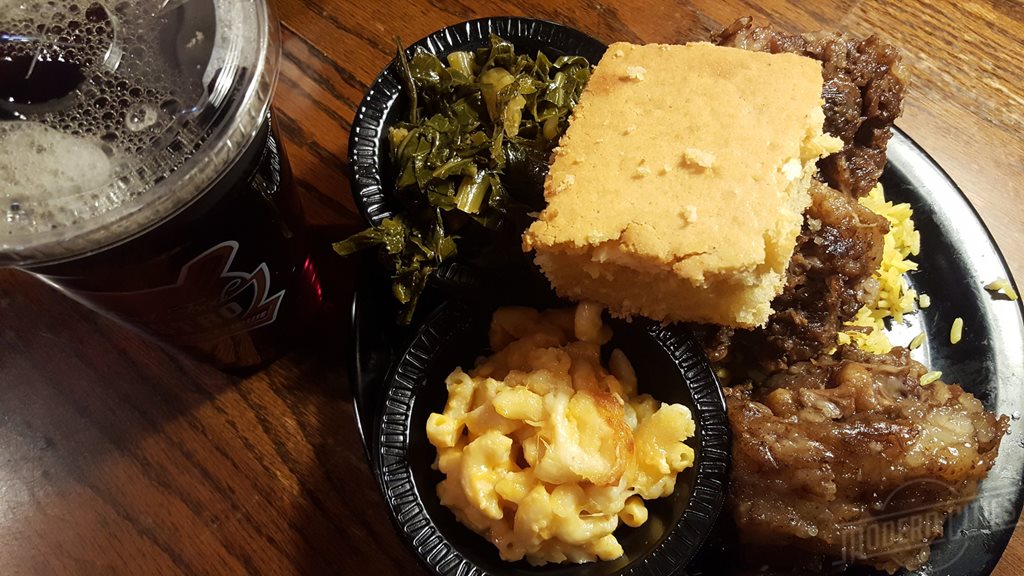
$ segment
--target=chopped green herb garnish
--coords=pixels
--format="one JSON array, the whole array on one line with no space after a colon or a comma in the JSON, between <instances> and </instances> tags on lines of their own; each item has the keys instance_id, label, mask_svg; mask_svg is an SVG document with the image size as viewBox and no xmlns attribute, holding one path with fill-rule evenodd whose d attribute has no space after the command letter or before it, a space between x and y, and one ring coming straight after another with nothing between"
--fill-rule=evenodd
<instances>
[{"instance_id":1,"label":"chopped green herb garnish","mask_svg":"<svg viewBox=\"0 0 1024 576\"><path fill-rule=\"evenodd\" d=\"M389 156L395 175L396 216L333 245L336 252L344 256L370 246L378 246L391 271L394 295L403 306L401 321L406 324L412 317L418 298L430 276L446 260L472 247L466 243L482 241L480 232L521 232L522 216L528 209L538 209L537 200L541 195L536 165L543 163L561 135L590 75L590 62L579 56L562 56L553 62L541 51L534 57L516 54L512 43L492 35L488 48L449 54L444 61L420 49L408 60L399 42L397 59L408 103L408 115L388 130Z\"/></svg>"}]
</instances>

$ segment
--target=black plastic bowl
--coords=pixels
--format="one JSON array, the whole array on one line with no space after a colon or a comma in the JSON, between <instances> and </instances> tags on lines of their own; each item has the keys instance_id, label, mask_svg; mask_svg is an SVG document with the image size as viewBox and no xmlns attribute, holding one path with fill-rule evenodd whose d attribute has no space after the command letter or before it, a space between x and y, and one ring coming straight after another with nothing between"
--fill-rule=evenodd
<instances>
[{"instance_id":1,"label":"black plastic bowl","mask_svg":"<svg viewBox=\"0 0 1024 576\"><path fill-rule=\"evenodd\" d=\"M557 575L670 574L685 566L711 531L722 508L729 458L729 431L722 394L704 354L688 330L662 328L650 322L612 323L616 336L613 345L628 354L638 374L641 390L660 400L689 406L697 423L695 466L679 476L673 496L648 503L650 518L640 529L621 528L617 535L626 553L619 561L534 568L525 563L504 563L491 543L458 523L452 512L441 505L435 491L442 476L431 468L436 452L426 439L426 416L443 409L446 397L445 378L456 366L471 367L475 358L485 352L490 314L500 304L515 303L546 307L571 305L557 300L541 277L513 266L498 276L477 277L476 297L451 298L452 291L427 294L410 330L390 326L392 307L385 280L375 284L370 270L363 271L356 309L357 354L373 356L363 371L358 361L355 375L357 411L375 414L367 441L368 454L396 526L423 565L438 575L500 574L504 575L547 574ZM357 111L350 139L353 193L357 206L371 226L392 215L394 174L387 153L387 127L407 111L396 62L392 62L377 78ZM607 47L590 36L557 24L527 18L485 18L450 26L413 44L408 54L420 48L441 56L452 51L485 47L492 33L512 42L520 54L542 51L550 57L581 55L596 64ZM366 389L368 377L377 384Z\"/></svg>"},{"instance_id":2,"label":"black plastic bowl","mask_svg":"<svg viewBox=\"0 0 1024 576\"><path fill-rule=\"evenodd\" d=\"M378 409L381 384L388 368L401 353L411 336L407 327L393 325L399 309L390 294L390 282L367 255L363 262L353 305L353 331L356 337L350 375L361 434L371 463L377 458L371 419ZM351 184L354 201L367 223L376 227L396 209L394 194L395 173L388 154L387 128L408 112L397 62L393 59L371 85L355 114L350 134L349 159L352 169ZM455 24L421 39L405 50L409 57L421 49L442 57L453 51L487 47L492 33L514 42L517 52L534 54L541 50L551 58L563 55L582 55L595 64L606 51L607 46L585 33L557 24L539 20L511 17L492 17ZM457 266L446 266L431 282L418 306L414 324L426 317L440 292L443 296L470 297L479 292L474 290L460 290L459 286L468 283L457 274ZM514 264L521 269L526 259ZM444 285L442 290L432 290L438 284Z\"/></svg>"},{"instance_id":3,"label":"black plastic bowl","mask_svg":"<svg viewBox=\"0 0 1024 576\"><path fill-rule=\"evenodd\" d=\"M381 73L372 85L357 110L350 135L349 158L353 171L351 180L354 200L362 215L374 227L391 215L395 207L390 197L395 176L387 151L387 127L408 112L408 103L401 95L403 90L397 62L393 60ZM596 64L607 48L603 43L579 31L554 23L532 19L509 17L492 17L465 22L447 27L424 38L409 47L406 52L410 58L419 49L441 56L459 50L475 49L487 46L492 33L514 43L517 53L535 54L539 49L553 59L563 55L581 55Z\"/></svg>"},{"instance_id":4,"label":"black plastic bowl","mask_svg":"<svg viewBox=\"0 0 1024 576\"><path fill-rule=\"evenodd\" d=\"M444 477L431 467L437 452L425 437L428 414L443 411L447 395L444 379L457 366L472 368L475 358L487 353L488 329L492 307L450 301L440 306L422 326L411 344L389 374L377 424L377 471L393 521L423 564L437 575L496 574L506 575L605 576L621 574L650 575L674 574L689 562L713 528L722 508L729 461L729 431L723 395L701 348L688 330L661 326L650 321L610 322L616 336L604 349L605 354L620 347L635 367L641 393L647 393L664 402L688 405L697 424L695 437L688 442L695 450L694 466L680 474L672 496L647 502L649 521L637 529L621 526L616 534L626 554L615 561L533 567L524 562L505 563L491 543L457 522L453 513L440 503L435 488Z\"/></svg>"},{"instance_id":5,"label":"black plastic bowl","mask_svg":"<svg viewBox=\"0 0 1024 576\"><path fill-rule=\"evenodd\" d=\"M409 327L393 325L398 307L390 293L390 282L367 254L362 263L352 310L352 328L355 338L350 375L360 433L372 463L377 457L371 415L377 413L384 376L411 338ZM370 87L355 113L348 143L348 155L351 172L352 197L361 214L372 225L378 225L397 208L393 197L395 175L388 153L387 127L409 112L409 103L403 93L398 64L392 59ZM541 49L552 59L562 54L582 55L596 64L608 46L577 30L536 19L513 17L489 17L474 20L442 29L411 45L406 51L410 57L420 49L442 56L457 50L481 48L489 44L490 35L495 34L513 43L518 53L536 54ZM462 290L463 285L482 280L476 277L468 281L459 274L459 266L446 264L428 287L418 306L414 325L427 316L438 295L472 298L479 293L505 290L504 277L483 289ZM535 275L529 283L548 285L546 280L538 279L536 271L522 271L526 257L515 263L522 276ZM434 285L440 285L442 290L432 290Z\"/></svg>"}]
</instances>

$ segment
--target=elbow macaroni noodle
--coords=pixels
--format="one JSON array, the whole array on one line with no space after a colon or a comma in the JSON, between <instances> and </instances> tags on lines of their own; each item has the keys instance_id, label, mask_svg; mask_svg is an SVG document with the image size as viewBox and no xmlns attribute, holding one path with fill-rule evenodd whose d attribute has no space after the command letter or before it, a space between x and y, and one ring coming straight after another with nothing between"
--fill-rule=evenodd
<instances>
[{"instance_id":1,"label":"elbow macaroni noodle","mask_svg":"<svg viewBox=\"0 0 1024 576\"><path fill-rule=\"evenodd\" d=\"M439 498L463 524L492 541L505 561L526 560L535 566L551 562L581 562L616 559L624 553L613 533L620 521L634 528L646 522L648 513L643 500L672 494L677 473L693 465L694 451L683 442L694 435L695 426L689 410L680 404L662 404L647 395L637 395L636 376L627 358L618 350L613 351L607 371L600 365L600 346L611 338L611 331L601 323L601 308L585 302L574 310L540 311L527 308L503 308L495 311L490 331L491 347L495 354L479 363L469 374L458 368L447 377L448 400L443 412L430 414L426 429L429 441L437 448L436 466L446 477L437 487Z\"/></svg>"}]
</instances>

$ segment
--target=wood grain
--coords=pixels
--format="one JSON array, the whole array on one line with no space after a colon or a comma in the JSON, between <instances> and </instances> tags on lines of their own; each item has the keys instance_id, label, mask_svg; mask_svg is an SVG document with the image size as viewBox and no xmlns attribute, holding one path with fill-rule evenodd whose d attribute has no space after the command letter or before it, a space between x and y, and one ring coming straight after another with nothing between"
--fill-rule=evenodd
<instances>
[{"instance_id":1,"label":"wood grain","mask_svg":"<svg viewBox=\"0 0 1024 576\"><path fill-rule=\"evenodd\" d=\"M334 263L335 331L316 349L299 351L247 379L235 379L174 353L70 301L51 288L18 271L0 269L0 574L11 576L62 575L408 574L420 571L394 533L362 453L347 390L344 320L346 267ZM900 126L934 156L964 190L994 234L1016 276L1024 278L1024 65L1024 6L1014 0L937 0L926 3L848 0L814 3L778 0L690 1L626 0L580 3L558 0L360 2L352 0L278 0L277 7L284 26L281 78L275 102L307 216L325 242L361 225L348 190L347 142L349 125L364 91L390 58L395 34L410 42L452 22L488 15L524 15L564 22L606 41L675 42L697 39L747 13L792 32L823 28L880 34L903 48L914 79ZM1024 536L1018 532L995 572L1000 576L1024 574Z\"/></svg>"}]
</instances>

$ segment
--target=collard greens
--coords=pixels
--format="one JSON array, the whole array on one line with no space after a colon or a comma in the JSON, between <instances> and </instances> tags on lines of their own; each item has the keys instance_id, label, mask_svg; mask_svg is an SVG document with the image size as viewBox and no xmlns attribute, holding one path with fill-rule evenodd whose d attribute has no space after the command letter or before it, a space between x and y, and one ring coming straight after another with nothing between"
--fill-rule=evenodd
<instances>
[{"instance_id":1,"label":"collard greens","mask_svg":"<svg viewBox=\"0 0 1024 576\"><path fill-rule=\"evenodd\" d=\"M402 322L408 322L431 274L446 260L473 248L468 244L490 242L503 233L520 232L522 216L541 194L533 165L542 164L567 125L568 118L590 76L590 62L579 56L562 56L553 62L541 51L534 57L516 54L512 43L492 35L488 48L449 54L443 62L433 54L418 50L409 61L399 45L398 59L408 104L408 116L390 128L388 136L398 210L395 216L334 245L335 251L344 256L369 246L379 246L393 278L393 294L402 305Z\"/></svg>"}]
</instances>

